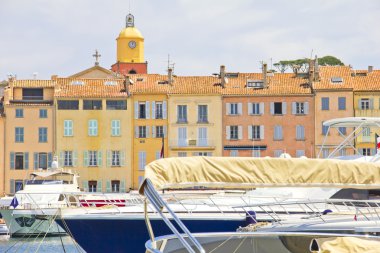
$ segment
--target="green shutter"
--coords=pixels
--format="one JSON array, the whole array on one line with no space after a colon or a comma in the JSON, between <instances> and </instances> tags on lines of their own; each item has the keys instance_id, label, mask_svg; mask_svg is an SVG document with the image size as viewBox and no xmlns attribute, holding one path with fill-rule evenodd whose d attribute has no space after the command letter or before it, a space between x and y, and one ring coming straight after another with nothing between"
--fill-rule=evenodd
<instances>
[{"instance_id":1,"label":"green shutter","mask_svg":"<svg viewBox=\"0 0 380 253\"><path fill-rule=\"evenodd\" d=\"M108 150L107 151L107 167L111 167L112 163L112 159L111 161L112 157L112 151Z\"/></svg>"},{"instance_id":2,"label":"green shutter","mask_svg":"<svg viewBox=\"0 0 380 253\"><path fill-rule=\"evenodd\" d=\"M15 169L15 153L14 152L10 152L10 168L11 170Z\"/></svg>"},{"instance_id":3,"label":"green shutter","mask_svg":"<svg viewBox=\"0 0 380 253\"><path fill-rule=\"evenodd\" d=\"M88 151L84 151L84 166L89 166L88 153Z\"/></svg>"},{"instance_id":4,"label":"green shutter","mask_svg":"<svg viewBox=\"0 0 380 253\"><path fill-rule=\"evenodd\" d=\"M120 182L120 192L124 193L125 192L126 192L125 186L125 182L126 181L122 180Z\"/></svg>"},{"instance_id":5,"label":"green shutter","mask_svg":"<svg viewBox=\"0 0 380 253\"><path fill-rule=\"evenodd\" d=\"M88 181L83 180L82 183L83 187L83 191L88 192Z\"/></svg>"},{"instance_id":6,"label":"green shutter","mask_svg":"<svg viewBox=\"0 0 380 253\"><path fill-rule=\"evenodd\" d=\"M15 184L14 179L10 179L10 193L13 194L15 193Z\"/></svg>"},{"instance_id":7,"label":"green shutter","mask_svg":"<svg viewBox=\"0 0 380 253\"><path fill-rule=\"evenodd\" d=\"M35 152L34 155L34 170L38 169L38 153Z\"/></svg>"},{"instance_id":8,"label":"green shutter","mask_svg":"<svg viewBox=\"0 0 380 253\"><path fill-rule=\"evenodd\" d=\"M111 181L107 180L106 183L106 192L112 192L111 185Z\"/></svg>"},{"instance_id":9,"label":"green shutter","mask_svg":"<svg viewBox=\"0 0 380 253\"><path fill-rule=\"evenodd\" d=\"M29 164L29 154L30 153L26 152L24 154L24 169L27 170L28 170Z\"/></svg>"},{"instance_id":10,"label":"green shutter","mask_svg":"<svg viewBox=\"0 0 380 253\"><path fill-rule=\"evenodd\" d=\"M48 162L47 167L50 168L51 168L52 160L52 154L50 151L48 154Z\"/></svg>"},{"instance_id":11,"label":"green shutter","mask_svg":"<svg viewBox=\"0 0 380 253\"><path fill-rule=\"evenodd\" d=\"M97 187L96 191L98 192L102 192L102 182L103 181L99 180L97 182Z\"/></svg>"},{"instance_id":12,"label":"green shutter","mask_svg":"<svg viewBox=\"0 0 380 253\"><path fill-rule=\"evenodd\" d=\"M73 159L73 167L76 167L77 165L77 152L76 151L72 151Z\"/></svg>"},{"instance_id":13,"label":"green shutter","mask_svg":"<svg viewBox=\"0 0 380 253\"><path fill-rule=\"evenodd\" d=\"M102 165L102 152L100 151L96 152L98 153L98 166L101 167Z\"/></svg>"}]
</instances>

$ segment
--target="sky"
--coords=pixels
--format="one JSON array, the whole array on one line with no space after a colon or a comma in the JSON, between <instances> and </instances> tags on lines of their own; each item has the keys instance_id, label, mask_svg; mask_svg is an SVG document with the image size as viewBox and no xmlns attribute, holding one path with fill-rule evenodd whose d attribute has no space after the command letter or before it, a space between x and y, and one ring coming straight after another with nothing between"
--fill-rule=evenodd
<instances>
[{"instance_id":1,"label":"sky","mask_svg":"<svg viewBox=\"0 0 380 253\"><path fill-rule=\"evenodd\" d=\"M35 75L39 79L50 79L52 75L68 76L93 66L95 48L101 53L100 66L109 69L116 60L116 39L119 33L125 26L125 17L130 11L135 17L135 25L145 37L145 59L148 63L148 72L166 74L168 54L174 66L174 72L178 75L210 75L219 71L219 65L225 65L228 72L260 72L260 61L267 62L269 66L277 61L318 56L333 55L339 58L347 65L351 65L356 69L367 69L369 65L380 68L380 30L378 26L380 19L380 1L376 0L264 0L71 0L0 0L0 80L7 79L9 74L16 75L18 79L32 79Z\"/></svg>"}]
</instances>

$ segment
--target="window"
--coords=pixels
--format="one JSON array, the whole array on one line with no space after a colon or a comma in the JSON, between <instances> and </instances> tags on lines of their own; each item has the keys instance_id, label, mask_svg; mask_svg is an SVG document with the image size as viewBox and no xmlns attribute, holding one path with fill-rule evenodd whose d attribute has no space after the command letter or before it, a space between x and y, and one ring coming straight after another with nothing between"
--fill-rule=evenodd
<instances>
[{"instance_id":1,"label":"window","mask_svg":"<svg viewBox=\"0 0 380 253\"><path fill-rule=\"evenodd\" d=\"M230 139L234 140L238 140L239 136L238 131L239 133L238 128L238 126L230 126Z\"/></svg>"},{"instance_id":2,"label":"window","mask_svg":"<svg viewBox=\"0 0 380 253\"><path fill-rule=\"evenodd\" d=\"M120 151L111 151L112 156L111 161L111 166L121 166L120 159Z\"/></svg>"},{"instance_id":3,"label":"window","mask_svg":"<svg viewBox=\"0 0 380 253\"><path fill-rule=\"evenodd\" d=\"M206 105L198 105L198 123L208 123L208 106Z\"/></svg>"},{"instance_id":4,"label":"window","mask_svg":"<svg viewBox=\"0 0 380 253\"><path fill-rule=\"evenodd\" d=\"M282 115L283 113L282 106L282 102L274 102L274 114L277 115Z\"/></svg>"},{"instance_id":5,"label":"window","mask_svg":"<svg viewBox=\"0 0 380 253\"><path fill-rule=\"evenodd\" d=\"M139 161L138 159L139 165L139 170L143 170L145 169L146 161L146 151L139 151Z\"/></svg>"},{"instance_id":6,"label":"window","mask_svg":"<svg viewBox=\"0 0 380 253\"><path fill-rule=\"evenodd\" d=\"M88 182L89 192L97 192L97 181L90 181Z\"/></svg>"},{"instance_id":7,"label":"window","mask_svg":"<svg viewBox=\"0 0 380 253\"><path fill-rule=\"evenodd\" d=\"M329 149L322 149L322 158L328 158L329 156Z\"/></svg>"},{"instance_id":8,"label":"window","mask_svg":"<svg viewBox=\"0 0 380 253\"><path fill-rule=\"evenodd\" d=\"M109 110L127 110L127 102L123 100L106 100L106 109Z\"/></svg>"},{"instance_id":9,"label":"window","mask_svg":"<svg viewBox=\"0 0 380 253\"><path fill-rule=\"evenodd\" d=\"M71 120L64 120L64 136L73 136L73 121Z\"/></svg>"},{"instance_id":10,"label":"window","mask_svg":"<svg viewBox=\"0 0 380 253\"><path fill-rule=\"evenodd\" d=\"M46 153L34 153L34 169L45 169L45 171L48 167L48 154ZM51 158L51 153L50 156Z\"/></svg>"},{"instance_id":11,"label":"window","mask_svg":"<svg viewBox=\"0 0 380 253\"><path fill-rule=\"evenodd\" d=\"M146 138L147 136L147 127L145 126L138 126L138 138Z\"/></svg>"},{"instance_id":12,"label":"window","mask_svg":"<svg viewBox=\"0 0 380 253\"><path fill-rule=\"evenodd\" d=\"M295 103L296 109L295 107L296 111L296 114L305 114L305 105L304 103L297 102Z\"/></svg>"},{"instance_id":13,"label":"window","mask_svg":"<svg viewBox=\"0 0 380 253\"><path fill-rule=\"evenodd\" d=\"M369 127L364 127L362 133L362 141L365 142L371 142L371 132Z\"/></svg>"},{"instance_id":14,"label":"window","mask_svg":"<svg viewBox=\"0 0 380 253\"><path fill-rule=\"evenodd\" d=\"M24 141L24 128L22 127L16 127L15 130L15 142L18 143L23 143Z\"/></svg>"},{"instance_id":15,"label":"window","mask_svg":"<svg viewBox=\"0 0 380 253\"><path fill-rule=\"evenodd\" d=\"M338 110L346 110L346 97L338 97Z\"/></svg>"},{"instance_id":16,"label":"window","mask_svg":"<svg viewBox=\"0 0 380 253\"><path fill-rule=\"evenodd\" d=\"M362 110L366 110L370 109L370 100L368 99L361 99L360 102L360 109Z\"/></svg>"},{"instance_id":17,"label":"window","mask_svg":"<svg viewBox=\"0 0 380 253\"><path fill-rule=\"evenodd\" d=\"M163 138L164 136L164 127L162 126L155 126L155 137L158 138Z\"/></svg>"},{"instance_id":18,"label":"window","mask_svg":"<svg viewBox=\"0 0 380 253\"><path fill-rule=\"evenodd\" d=\"M300 158L299 157L305 156L305 150L296 150L296 157Z\"/></svg>"},{"instance_id":19,"label":"window","mask_svg":"<svg viewBox=\"0 0 380 253\"><path fill-rule=\"evenodd\" d=\"M120 192L120 181L118 180L112 180L111 182L112 192L115 193Z\"/></svg>"},{"instance_id":20,"label":"window","mask_svg":"<svg viewBox=\"0 0 380 253\"><path fill-rule=\"evenodd\" d=\"M47 141L47 129L46 127L43 127L39 128L39 142L42 143L46 143Z\"/></svg>"},{"instance_id":21,"label":"window","mask_svg":"<svg viewBox=\"0 0 380 253\"><path fill-rule=\"evenodd\" d=\"M323 97L321 98L322 108L320 109L325 110L329 110L329 98L327 97Z\"/></svg>"},{"instance_id":22,"label":"window","mask_svg":"<svg viewBox=\"0 0 380 253\"><path fill-rule=\"evenodd\" d=\"M252 150L252 157L261 157L261 150Z\"/></svg>"},{"instance_id":23,"label":"window","mask_svg":"<svg viewBox=\"0 0 380 253\"><path fill-rule=\"evenodd\" d=\"M23 118L24 117L23 110L24 109L17 109L15 110L16 118Z\"/></svg>"},{"instance_id":24,"label":"window","mask_svg":"<svg viewBox=\"0 0 380 253\"><path fill-rule=\"evenodd\" d=\"M247 82L246 87L249 88L263 88L264 86L264 82L261 80L247 80Z\"/></svg>"},{"instance_id":25,"label":"window","mask_svg":"<svg viewBox=\"0 0 380 253\"><path fill-rule=\"evenodd\" d=\"M231 103L230 106L230 115L238 115L239 113L238 103Z\"/></svg>"},{"instance_id":26,"label":"window","mask_svg":"<svg viewBox=\"0 0 380 253\"><path fill-rule=\"evenodd\" d=\"M146 104L144 103L139 103L138 106L139 113L138 114L138 118L141 119L145 119L146 117Z\"/></svg>"},{"instance_id":27,"label":"window","mask_svg":"<svg viewBox=\"0 0 380 253\"><path fill-rule=\"evenodd\" d=\"M371 154L370 148L361 148L361 154L364 156L370 156Z\"/></svg>"},{"instance_id":28,"label":"window","mask_svg":"<svg viewBox=\"0 0 380 253\"><path fill-rule=\"evenodd\" d=\"M64 166L67 167L72 167L73 165L73 152L71 151L64 151Z\"/></svg>"},{"instance_id":29,"label":"window","mask_svg":"<svg viewBox=\"0 0 380 253\"><path fill-rule=\"evenodd\" d=\"M43 100L43 88L23 88L22 91L23 100Z\"/></svg>"},{"instance_id":30,"label":"window","mask_svg":"<svg viewBox=\"0 0 380 253\"><path fill-rule=\"evenodd\" d=\"M282 126L278 125L277 124L274 128L274 140L283 140L283 133Z\"/></svg>"},{"instance_id":31,"label":"window","mask_svg":"<svg viewBox=\"0 0 380 253\"><path fill-rule=\"evenodd\" d=\"M346 127L339 127L338 130L339 133L343 135L346 135Z\"/></svg>"},{"instance_id":32,"label":"window","mask_svg":"<svg viewBox=\"0 0 380 253\"><path fill-rule=\"evenodd\" d=\"M111 135L114 136L120 136L120 120L112 120L111 123Z\"/></svg>"},{"instance_id":33,"label":"window","mask_svg":"<svg viewBox=\"0 0 380 253\"><path fill-rule=\"evenodd\" d=\"M42 118L47 118L47 109L40 109L39 112L39 117Z\"/></svg>"},{"instance_id":34,"label":"window","mask_svg":"<svg viewBox=\"0 0 380 253\"><path fill-rule=\"evenodd\" d=\"M296 128L296 140L305 140L305 130L304 126L301 125L297 125Z\"/></svg>"},{"instance_id":35,"label":"window","mask_svg":"<svg viewBox=\"0 0 380 253\"><path fill-rule=\"evenodd\" d=\"M23 170L24 168L24 155L25 157L24 153L18 152L16 153L15 154L15 169L18 170Z\"/></svg>"},{"instance_id":36,"label":"window","mask_svg":"<svg viewBox=\"0 0 380 253\"><path fill-rule=\"evenodd\" d=\"M322 123L322 135L327 135L329 127L330 126L327 126L323 125L323 121Z\"/></svg>"},{"instance_id":37,"label":"window","mask_svg":"<svg viewBox=\"0 0 380 253\"><path fill-rule=\"evenodd\" d=\"M156 102L155 105L155 119L163 119L163 106L162 102Z\"/></svg>"},{"instance_id":38,"label":"window","mask_svg":"<svg viewBox=\"0 0 380 253\"><path fill-rule=\"evenodd\" d=\"M212 153L210 152L195 152L194 151L193 156L212 156Z\"/></svg>"},{"instance_id":39,"label":"window","mask_svg":"<svg viewBox=\"0 0 380 253\"><path fill-rule=\"evenodd\" d=\"M260 139L261 135L260 134L260 126L258 125L253 125L252 128L252 139Z\"/></svg>"},{"instance_id":40,"label":"window","mask_svg":"<svg viewBox=\"0 0 380 253\"><path fill-rule=\"evenodd\" d=\"M239 154L238 150L231 150L230 153L230 157L238 157L239 155Z\"/></svg>"},{"instance_id":41,"label":"window","mask_svg":"<svg viewBox=\"0 0 380 253\"><path fill-rule=\"evenodd\" d=\"M83 110L101 110L102 108L102 100L83 100Z\"/></svg>"},{"instance_id":42,"label":"window","mask_svg":"<svg viewBox=\"0 0 380 253\"><path fill-rule=\"evenodd\" d=\"M91 136L97 136L98 134L98 124L97 120L89 120L88 123L88 135Z\"/></svg>"},{"instance_id":43,"label":"window","mask_svg":"<svg viewBox=\"0 0 380 253\"><path fill-rule=\"evenodd\" d=\"M23 180L15 180L14 183L15 185L14 186L15 192L22 190L23 190L24 184Z\"/></svg>"},{"instance_id":44,"label":"window","mask_svg":"<svg viewBox=\"0 0 380 253\"><path fill-rule=\"evenodd\" d=\"M331 81L333 84L338 84L343 82L343 78L341 77L333 77L332 76Z\"/></svg>"},{"instance_id":45,"label":"window","mask_svg":"<svg viewBox=\"0 0 380 253\"><path fill-rule=\"evenodd\" d=\"M280 157L281 155L282 153L283 155L283 150L274 150L274 157Z\"/></svg>"},{"instance_id":46,"label":"window","mask_svg":"<svg viewBox=\"0 0 380 253\"><path fill-rule=\"evenodd\" d=\"M187 157L187 152L178 152L178 157Z\"/></svg>"},{"instance_id":47,"label":"window","mask_svg":"<svg viewBox=\"0 0 380 253\"><path fill-rule=\"evenodd\" d=\"M187 105L178 105L177 108L177 123L187 123Z\"/></svg>"},{"instance_id":48,"label":"window","mask_svg":"<svg viewBox=\"0 0 380 253\"><path fill-rule=\"evenodd\" d=\"M250 104L253 106L251 108L252 112L251 114L254 115L259 115L261 114L260 109L260 103L254 103Z\"/></svg>"},{"instance_id":49,"label":"window","mask_svg":"<svg viewBox=\"0 0 380 253\"><path fill-rule=\"evenodd\" d=\"M341 150L340 148L339 155L342 156L346 156L347 154L346 148L342 148Z\"/></svg>"},{"instance_id":50,"label":"window","mask_svg":"<svg viewBox=\"0 0 380 253\"><path fill-rule=\"evenodd\" d=\"M98 166L98 152L96 151L88 151L88 166Z\"/></svg>"},{"instance_id":51,"label":"window","mask_svg":"<svg viewBox=\"0 0 380 253\"><path fill-rule=\"evenodd\" d=\"M78 110L79 108L79 101L77 100L59 100L58 103L58 110Z\"/></svg>"}]
</instances>

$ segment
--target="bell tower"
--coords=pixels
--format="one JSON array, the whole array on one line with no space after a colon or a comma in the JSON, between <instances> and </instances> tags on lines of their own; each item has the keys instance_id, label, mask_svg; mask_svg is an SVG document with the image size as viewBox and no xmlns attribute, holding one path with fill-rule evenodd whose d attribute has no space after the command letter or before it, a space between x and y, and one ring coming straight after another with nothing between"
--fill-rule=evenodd
<instances>
[{"instance_id":1,"label":"bell tower","mask_svg":"<svg viewBox=\"0 0 380 253\"><path fill-rule=\"evenodd\" d=\"M128 14L126 18L126 26L120 33L117 39L117 62L111 66L112 71L121 74L125 75L130 74L147 74L147 63L144 59L144 38L139 30L135 26L134 21L134 17L132 14Z\"/></svg>"}]
</instances>

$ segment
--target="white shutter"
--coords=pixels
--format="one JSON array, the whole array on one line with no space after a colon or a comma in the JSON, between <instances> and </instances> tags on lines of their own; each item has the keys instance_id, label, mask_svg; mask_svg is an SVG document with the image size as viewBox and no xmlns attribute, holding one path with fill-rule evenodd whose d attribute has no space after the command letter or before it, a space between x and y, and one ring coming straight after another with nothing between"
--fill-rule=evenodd
<instances>
[{"instance_id":1,"label":"white shutter","mask_svg":"<svg viewBox=\"0 0 380 253\"><path fill-rule=\"evenodd\" d=\"M167 117L167 102L165 101L164 100L162 105L163 109L163 119L166 119Z\"/></svg>"},{"instance_id":2,"label":"white shutter","mask_svg":"<svg viewBox=\"0 0 380 253\"><path fill-rule=\"evenodd\" d=\"M296 102L292 102L292 113L293 115L296 114Z\"/></svg>"},{"instance_id":3,"label":"white shutter","mask_svg":"<svg viewBox=\"0 0 380 253\"><path fill-rule=\"evenodd\" d=\"M89 188L88 190L88 181L84 181L86 180L82 181L83 189L84 192L88 192Z\"/></svg>"},{"instance_id":4,"label":"white shutter","mask_svg":"<svg viewBox=\"0 0 380 253\"><path fill-rule=\"evenodd\" d=\"M373 99L372 97L369 101L369 109L373 109L374 108L373 103L374 105L373 100Z\"/></svg>"},{"instance_id":5,"label":"white shutter","mask_svg":"<svg viewBox=\"0 0 380 253\"><path fill-rule=\"evenodd\" d=\"M253 114L252 107L252 103L248 103L248 115L252 115Z\"/></svg>"},{"instance_id":6,"label":"white shutter","mask_svg":"<svg viewBox=\"0 0 380 253\"><path fill-rule=\"evenodd\" d=\"M64 167L64 153L65 152L61 151L59 153L59 168Z\"/></svg>"},{"instance_id":7,"label":"white shutter","mask_svg":"<svg viewBox=\"0 0 380 253\"><path fill-rule=\"evenodd\" d=\"M286 102L282 102L282 113L284 116L287 112L287 103Z\"/></svg>"},{"instance_id":8,"label":"white shutter","mask_svg":"<svg viewBox=\"0 0 380 253\"><path fill-rule=\"evenodd\" d=\"M152 101L152 119L155 119L155 101Z\"/></svg>"},{"instance_id":9,"label":"white shutter","mask_svg":"<svg viewBox=\"0 0 380 253\"><path fill-rule=\"evenodd\" d=\"M121 166L125 166L125 151L120 151L121 157Z\"/></svg>"},{"instance_id":10,"label":"white shutter","mask_svg":"<svg viewBox=\"0 0 380 253\"><path fill-rule=\"evenodd\" d=\"M78 155L77 157L77 151L74 151L72 152L73 156L73 167L76 167L77 165L77 159Z\"/></svg>"},{"instance_id":11,"label":"white shutter","mask_svg":"<svg viewBox=\"0 0 380 253\"><path fill-rule=\"evenodd\" d=\"M165 124L163 127L163 132L165 138L167 135L167 127Z\"/></svg>"},{"instance_id":12,"label":"white shutter","mask_svg":"<svg viewBox=\"0 0 380 253\"><path fill-rule=\"evenodd\" d=\"M139 138L139 126L135 126L135 138Z\"/></svg>"},{"instance_id":13,"label":"white shutter","mask_svg":"<svg viewBox=\"0 0 380 253\"><path fill-rule=\"evenodd\" d=\"M98 166L101 167L102 165L102 152L100 151L97 152L98 156L98 160L97 163L98 161Z\"/></svg>"},{"instance_id":14,"label":"white shutter","mask_svg":"<svg viewBox=\"0 0 380 253\"><path fill-rule=\"evenodd\" d=\"M242 103L238 103L238 114L241 115L242 115Z\"/></svg>"},{"instance_id":15,"label":"white shutter","mask_svg":"<svg viewBox=\"0 0 380 253\"><path fill-rule=\"evenodd\" d=\"M260 102L259 111L260 109L260 114L263 115L264 113L264 102Z\"/></svg>"},{"instance_id":16,"label":"white shutter","mask_svg":"<svg viewBox=\"0 0 380 253\"><path fill-rule=\"evenodd\" d=\"M152 126L152 138L155 138L156 136L156 130L155 132L156 128L155 126Z\"/></svg>"},{"instance_id":17,"label":"white shutter","mask_svg":"<svg viewBox=\"0 0 380 253\"><path fill-rule=\"evenodd\" d=\"M226 115L230 115L230 110L231 106L230 108L230 103L226 103Z\"/></svg>"},{"instance_id":18,"label":"white shutter","mask_svg":"<svg viewBox=\"0 0 380 253\"><path fill-rule=\"evenodd\" d=\"M238 138L240 141L243 137L242 138L243 134L243 131L242 126L238 126Z\"/></svg>"},{"instance_id":19,"label":"white shutter","mask_svg":"<svg viewBox=\"0 0 380 253\"><path fill-rule=\"evenodd\" d=\"M251 125L249 125L248 128L248 139L251 140L252 138L252 130L253 126Z\"/></svg>"},{"instance_id":20,"label":"white shutter","mask_svg":"<svg viewBox=\"0 0 380 253\"><path fill-rule=\"evenodd\" d=\"M135 119L138 119L138 109L139 109L138 105L138 101L135 101L134 106L134 115Z\"/></svg>"},{"instance_id":21,"label":"white shutter","mask_svg":"<svg viewBox=\"0 0 380 253\"><path fill-rule=\"evenodd\" d=\"M145 105L146 104L145 108L146 114L146 119L149 119L150 117L150 102L149 101L146 101Z\"/></svg>"},{"instance_id":22,"label":"white shutter","mask_svg":"<svg viewBox=\"0 0 380 253\"><path fill-rule=\"evenodd\" d=\"M305 115L309 114L309 102L305 102L304 105L304 114L307 114Z\"/></svg>"},{"instance_id":23,"label":"white shutter","mask_svg":"<svg viewBox=\"0 0 380 253\"><path fill-rule=\"evenodd\" d=\"M270 102L270 112L273 116L274 112L274 102Z\"/></svg>"},{"instance_id":24,"label":"white shutter","mask_svg":"<svg viewBox=\"0 0 380 253\"><path fill-rule=\"evenodd\" d=\"M260 125L260 139L263 140L264 138L264 125Z\"/></svg>"},{"instance_id":25,"label":"white shutter","mask_svg":"<svg viewBox=\"0 0 380 253\"><path fill-rule=\"evenodd\" d=\"M226 126L226 139L229 140L230 140L230 126Z\"/></svg>"},{"instance_id":26,"label":"white shutter","mask_svg":"<svg viewBox=\"0 0 380 253\"><path fill-rule=\"evenodd\" d=\"M150 136L150 127L148 126L145 127L146 131L146 138L149 138Z\"/></svg>"}]
</instances>

